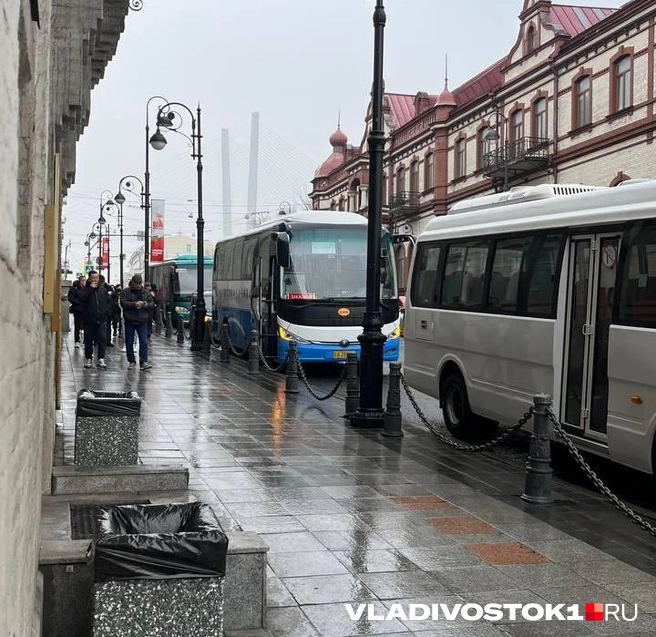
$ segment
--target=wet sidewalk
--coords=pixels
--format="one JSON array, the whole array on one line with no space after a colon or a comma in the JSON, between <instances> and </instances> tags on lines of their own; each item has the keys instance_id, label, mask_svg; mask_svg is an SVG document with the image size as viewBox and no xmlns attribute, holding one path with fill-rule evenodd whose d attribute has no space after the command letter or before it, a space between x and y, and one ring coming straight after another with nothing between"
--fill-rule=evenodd
<instances>
[{"instance_id":1,"label":"wet sidewalk","mask_svg":"<svg viewBox=\"0 0 656 637\"><path fill-rule=\"evenodd\" d=\"M142 463L181 463L190 468L190 488L196 498L212 505L223 526L258 532L270 547L268 628L276 636L292 637L369 635L373 634L484 637L498 635L656 635L656 570L637 568L601 549L587 544L536 516L564 517L559 512L546 514L517 500L506 502L494 492L501 480L514 484L518 479L511 468L437 449L437 443L418 428L411 428L403 439L384 439L376 432L349 428L343 418L344 402L336 397L319 403L302 388L298 396L284 393L284 377L265 374L248 376L245 362L233 359L230 365L220 365L217 354L208 359L171 340L152 335L151 371L128 370L125 355L118 347L107 350L108 370L83 369L83 351L65 343L62 388L66 458L72 458L75 392L83 387L111 391L136 391L143 397L140 452ZM564 604L585 610L585 603L625 604L629 617L639 604L636 621L509 621L507 613L501 621L432 620L368 619L366 610L358 621L351 620L344 604L370 604L378 617L398 603L407 612L410 604ZM567 522L576 515L575 494L563 487L561 501L568 501ZM594 527L598 520L585 509L577 525ZM614 541L615 552L634 549ZM649 560L649 542L656 543L646 534L645 560ZM494 469L494 475L484 476L485 467Z\"/></svg>"}]
</instances>

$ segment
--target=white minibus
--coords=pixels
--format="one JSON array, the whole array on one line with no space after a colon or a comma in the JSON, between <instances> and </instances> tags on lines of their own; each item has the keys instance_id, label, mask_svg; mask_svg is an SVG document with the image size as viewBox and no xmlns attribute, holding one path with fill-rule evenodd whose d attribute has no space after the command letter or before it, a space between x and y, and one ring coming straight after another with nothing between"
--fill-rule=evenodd
<instances>
[{"instance_id":1,"label":"white minibus","mask_svg":"<svg viewBox=\"0 0 656 637\"><path fill-rule=\"evenodd\" d=\"M446 215L433 218L417 241L406 305L404 374L410 386L439 399L447 428L456 436L480 435L499 423L514 424L528 408L537 392L553 395L553 411L579 448L645 472L654 473L656 459L656 179L609 188L558 184L515 188L507 192L465 201L453 206Z\"/></svg>"}]
</instances>

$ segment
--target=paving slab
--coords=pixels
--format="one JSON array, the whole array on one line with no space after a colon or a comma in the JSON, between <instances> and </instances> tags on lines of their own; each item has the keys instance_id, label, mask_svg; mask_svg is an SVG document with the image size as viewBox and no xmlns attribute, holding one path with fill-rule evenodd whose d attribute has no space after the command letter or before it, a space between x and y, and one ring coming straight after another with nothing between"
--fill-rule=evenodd
<instances>
[{"instance_id":1,"label":"paving slab","mask_svg":"<svg viewBox=\"0 0 656 637\"><path fill-rule=\"evenodd\" d=\"M226 527L258 533L269 546L267 623L272 636L293 637L371 635L375 634L480 637L550 635L656 634L656 541L634 529L630 535L622 515L598 499L556 480L556 503L548 508L528 505L519 500L524 474L498 461L493 454L461 454L439 446L431 436L417 426L409 426L403 439L382 438L377 430L352 429L342 417L344 405L341 393L319 404L303 387L298 395L286 395L284 376L271 374L249 375L243 360L221 365L216 354L191 353L189 346L153 334L150 371L128 370L119 347L107 352L108 370L82 369L83 357L67 339L63 354L61 458L71 460L76 392L83 387L114 391L138 391L143 401L139 432L139 460L145 465L172 459L188 469L192 495L212 504ZM370 603L374 615L412 604L579 604L594 603L639 604L639 621L633 622L490 621L402 620L378 621L364 612L358 621L350 618L344 603Z\"/></svg>"}]
</instances>

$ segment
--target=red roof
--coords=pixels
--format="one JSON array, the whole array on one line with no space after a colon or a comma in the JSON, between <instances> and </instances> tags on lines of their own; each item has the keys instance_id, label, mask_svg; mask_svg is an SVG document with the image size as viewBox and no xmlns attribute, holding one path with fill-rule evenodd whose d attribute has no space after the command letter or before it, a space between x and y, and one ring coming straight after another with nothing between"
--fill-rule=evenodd
<instances>
[{"instance_id":1,"label":"red roof","mask_svg":"<svg viewBox=\"0 0 656 637\"><path fill-rule=\"evenodd\" d=\"M404 125L415 117L415 95L398 94L390 93L385 93L385 97L391 113L392 119L392 127L396 129Z\"/></svg>"},{"instance_id":2,"label":"red roof","mask_svg":"<svg viewBox=\"0 0 656 637\"><path fill-rule=\"evenodd\" d=\"M581 33L599 22L614 13L617 9L579 6L551 5L550 14L550 19L554 26L559 26L569 35L573 37Z\"/></svg>"},{"instance_id":3,"label":"red roof","mask_svg":"<svg viewBox=\"0 0 656 637\"><path fill-rule=\"evenodd\" d=\"M465 105L483 96L496 91L503 83L502 69L506 63L506 57L504 57L462 85L455 89L452 93L458 107Z\"/></svg>"}]
</instances>

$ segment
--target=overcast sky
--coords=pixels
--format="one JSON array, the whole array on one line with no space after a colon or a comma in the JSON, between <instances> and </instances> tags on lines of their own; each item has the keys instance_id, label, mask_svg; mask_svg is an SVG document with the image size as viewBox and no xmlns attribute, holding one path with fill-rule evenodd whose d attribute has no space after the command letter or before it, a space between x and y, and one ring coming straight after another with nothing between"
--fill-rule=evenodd
<instances>
[{"instance_id":1,"label":"overcast sky","mask_svg":"<svg viewBox=\"0 0 656 637\"><path fill-rule=\"evenodd\" d=\"M373 0L144 0L141 12L130 12L114 58L109 62L103 79L92 91L90 123L78 143L76 182L67 195L65 241L71 240L69 256L72 270L79 271L86 252L82 242L98 216L101 192L106 188L116 192L119 178L132 173L143 179L145 147L145 104L154 94L187 104L193 111L201 102L204 164L204 209L207 235L213 242L221 237L222 219L221 162L221 129L229 129L231 138L232 208L233 229L241 225L246 211L251 113L260 112L260 171L258 187L258 209L275 211L283 200L296 204L312 188L309 182L316 167L332 152L328 141L341 111L341 127L354 145L360 144L372 79L373 57ZM517 36L522 0L461 0L457 3L435 0L386 0L385 77L387 91L413 94L421 90L436 95L444 85L444 54L449 56L449 87L455 88L510 51ZM195 231L196 171L186 139L170 134L164 151L150 151L152 197L166 199L166 232L191 234ZM129 199L124 206L124 233L129 234L144 227L138 199ZM594 6L619 6L620 2L585 0L579 4ZM125 238L127 256L138 246L135 239ZM118 261L113 259L113 282L118 277ZM112 243L112 253L118 256L118 241ZM150 115L151 129L156 111L154 105ZM190 133L189 121L182 128Z\"/></svg>"}]
</instances>

